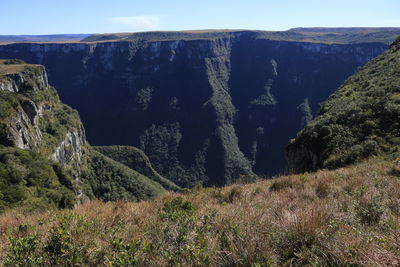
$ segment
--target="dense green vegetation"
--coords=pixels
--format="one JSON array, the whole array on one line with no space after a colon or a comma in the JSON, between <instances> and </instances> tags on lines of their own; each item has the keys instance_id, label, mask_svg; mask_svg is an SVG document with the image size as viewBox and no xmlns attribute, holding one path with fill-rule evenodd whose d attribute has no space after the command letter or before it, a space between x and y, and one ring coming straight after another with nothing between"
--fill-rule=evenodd
<instances>
[{"instance_id":1,"label":"dense green vegetation","mask_svg":"<svg viewBox=\"0 0 400 267\"><path fill-rule=\"evenodd\" d=\"M15 110L15 107L18 107L19 103L18 98L14 93L6 91L0 91L0 121L2 122L9 117L14 114Z\"/></svg>"},{"instance_id":2,"label":"dense green vegetation","mask_svg":"<svg viewBox=\"0 0 400 267\"><path fill-rule=\"evenodd\" d=\"M370 156L383 154L395 158L400 156L400 38L384 54L376 58L367 64L351 77L322 105L318 116L301 131L296 139L287 149L294 169L305 170L319 168L335 168L353 163ZM304 151L309 151L314 156L314 160L308 156L304 157L299 156Z\"/></svg>"},{"instance_id":3,"label":"dense green vegetation","mask_svg":"<svg viewBox=\"0 0 400 267\"><path fill-rule=\"evenodd\" d=\"M63 208L72 207L75 202L75 195L72 189L71 182L60 166L55 163L50 161L41 155L31 151L10 147L5 147L0 145L0 213L10 208L15 208L24 211L28 211L39 210L43 211L58 208Z\"/></svg>"},{"instance_id":4,"label":"dense green vegetation","mask_svg":"<svg viewBox=\"0 0 400 267\"><path fill-rule=\"evenodd\" d=\"M150 161L143 151L135 147L129 146L95 146L94 149L108 157L130 168L160 184L166 189L176 191L180 188L172 182L167 179L163 177L156 171L154 169Z\"/></svg>"},{"instance_id":5,"label":"dense green vegetation","mask_svg":"<svg viewBox=\"0 0 400 267\"><path fill-rule=\"evenodd\" d=\"M125 200L136 201L155 197L166 191L161 185L136 171L94 150L91 150L90 155L90 161L87 173L84 179L90 186L94 196L105 201Z\"/></svg>"}]
</instances>

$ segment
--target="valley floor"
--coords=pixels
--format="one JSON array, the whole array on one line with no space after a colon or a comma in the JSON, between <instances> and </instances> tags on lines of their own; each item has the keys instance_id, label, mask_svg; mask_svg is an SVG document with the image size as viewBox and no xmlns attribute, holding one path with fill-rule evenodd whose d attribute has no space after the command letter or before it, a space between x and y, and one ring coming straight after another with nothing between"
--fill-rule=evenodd
<instances>
[{"instance_id":1,"label":"valley floor","mask_svg":"<svg viewBox=\"0 0 400 267\"><path fill-rule=\"evenodd\" d=\"M168 193L153 201L145 201L137 203L92 201L73 210L32 214L25 216L12 211L0 216L0 265L13 266L208 266L398 266L400 262L400 162L374 158L357 165L332 171L323 170L313 173L280 177L273 180L263 180L252 184L234 185L222 188L197 188L181 194Z\"/></svg>"}]
</instances>

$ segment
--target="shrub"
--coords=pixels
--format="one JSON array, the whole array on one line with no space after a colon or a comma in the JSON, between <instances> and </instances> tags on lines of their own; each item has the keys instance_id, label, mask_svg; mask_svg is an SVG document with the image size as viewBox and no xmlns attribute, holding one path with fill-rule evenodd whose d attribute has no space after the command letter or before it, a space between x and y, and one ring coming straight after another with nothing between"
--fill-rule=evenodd
<instances>
[{"instance_id":1,"label":"shrub","mask_svg":"<svg viewBox=\"0 0 400 267\"><path fill-rule=\"evenodd\" d=\"M165 203L160 214L161 223L160 228L155 229L154 233L157 237L156 241L147 245L149 248L155 247L159 249L155 250L153 249L148 253L157 254L166 262L171 266L204 266L209 265L209 235L216 213L212 211L202 217L196 216L196 209L192 203L180 197L177 197Z\"/></svg>"},{"instance_id":2,"label":"shrub","mask_svg":"<svg viewBox=\"0 0 400 267\"><path fill-rule=\"evenodd\" d=\"M4 266L16 267L41 266L44 262L44 258L40 252L41 246L41 241L39 237L35 234L25 237L10 237L9 240L10 243L4 264Z\"/></svg>"},{"instance_id":3,"label":"shrub","mask_svg":"<svg viewBox=\"0 0 400 267\"><path fill-rule=\"evenodd\" d=\"M163 207L161 215L160 215L162 219L168 219L172 221L180 220L182 218L186 218L194 215L194 214L196 210L194 206L191 202L183 200L183 198L181 197L176 197L170 201L166 202Z\"/></svg>"},{"instance_id":4,"label":"shrub","mask_svg":"<svg viewBox=\"0 0 400 267\"><path fill-rule=\"evenodd\" d=\"M227 195L226 200L226 202L233 203L235 200L240 199L243 193L243 191L241 187L239 186L234 186L229 192Z\"/></svg>"},{"instance_id":5,"label":"shrub","mask_svg":"<svg viewBox=\"0 0 400 267\"><path fill-rule=\"evenodd\" d=\"M296 255L302 251L309 249L316 245L324 234L323 231L327 226L330 218L330 212L323 206L313 206L311 208L291 214L287 214L281 218L281 228L274 230L276 231L274 241L277 251L281 258L281 262L285 262L296 257Z\"/></svg>"},{"instance_id":6,"label":"shrub","mask_svg":"<svg viewBox=\"0 0 400 267\"><path fill-rule=\"evenodd\" d=\"M2 63L6 65L17 64L26 64L26 62L20 59L9 59L7 60L6 60Z\"/></svg>"},{"instance_id":7,"label":"shrub","mask_svg":"<svg viewBox=\"0 0 400 267\"><path fill-rule=\"evenodd\" d=\"M327 197L329 195L330 187L328 181L321 179L320 178L317 182L315 191L317 196L321 198Z\"/></svg>"},{"instance_id":8,"label":"shrub","mask_svg":"<svg viewBox=\"0 0 400 267\"><path fill-rule=\"evenodd\" d=\"M361 201L356 205L355 210L358 217L359 217L362 224L366 224L371 225L379 223L382 216L384 212L381 206L377 202L373 201Z\"/></svg>"},{"instance_id":9,"label":"shrub","mask_svg":"<svg viewBox=\"0 0 400 267\"><path fill-rule=\"evenodd\" d=\"M112 253L111 257L107 258L111 266L136 266L136 265L138 261L138 252L141 248L141 244L138 240L137 242L126 243L121 239L117 238L113 238L111 242L112 244Z\"/></svg>"},{"instance_id":10,"label":"shrub","mask_svg":"<svg viewBox=\"0 0 400 267\"><path fill-rule=\"evenodd\" d=\"M273 180L270 186L269 191L273 192L277 192L288 188L301 188L304 186L303 185L300 179L298 179L288 176L290 177L286 177L275 179Z\"/></svg>"}]
</instances>

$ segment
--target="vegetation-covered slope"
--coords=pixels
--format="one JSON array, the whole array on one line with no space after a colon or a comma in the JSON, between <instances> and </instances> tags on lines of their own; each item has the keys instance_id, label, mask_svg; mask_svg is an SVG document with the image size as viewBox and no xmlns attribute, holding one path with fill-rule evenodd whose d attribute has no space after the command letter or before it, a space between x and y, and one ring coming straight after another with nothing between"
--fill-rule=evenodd
<instances>
[{"instance_id":1,"label":"vegetation-covered slope","mask_svg":"<svg viewBox=\"0 0 400 267\"><path fill-rule=\"evenodd\" d=\"M332 171L321 171L311 174L293 175L246 185L235 185L223 188L198 188L185 195L169 193L153 201L134 203L118 202L114 203L92 202L80 206L73 210L65 210L51 214L45 213L22 217L15 213L8 213L0 216L0 263L9 266L30 266L34 264L45 266L243 266L398 266L400 262L400 164L374 158L358 165Z\"/></svg>"},{"instance_id":2,"label":"vegetation-covered slope","mask_svg":"<svg viewBox=\"0 0 400 267\"><path fill-rule=\"evenodd\" d=\"M32 211L46 211L58 208L69 208L74 206L76 197L73 190L70 178L57 163L51 161L39 154L29 150L25 150L13 147L5 147L0 144L0 214L6 210L12 208L21 212Z\"/></svg>"},{"instance_id":3,"label":"vegetation-covered slope","mask_svg":"<svg viewBox=\"0 0 400 267\"><path fill-rule=\"evenodd\" d=\"M400 39L397 39L385 53L368 63L352 76L322 105L318 116L303 129L287 148L290 167L294 170L301 171L314 170L320 168L334 168L350 164L373 155L385 154L393 158L399 157L400 147Z\"/></svg>"},{"instance_id":4,"label":"vegetation-covered slope","mask_svg":"<svg viewBox=\"0 0 400 267\"><path fill-rule=\"evenodd\" d=\"M176 191L180 188L172 182L165 178L155 171L149 159L142 150L135 147L129 146L95 146L94 149L106 156L116 161L121 163L130 168L144 175L162 185L166 189Z\"/></svg>"},{"instance_id":5,"label":"vegetation-covered slope","mask_svg":"<svg viewBox=\"0 0 400 267\"><path fill-rule=\"evenodd\" d=\"M158 183L119 162L112 159L93 149L90 150L90 160L88 172L85 178L85 180L90 186L94 196L105 201L127 200L134 201L143 200L156 197L160 194L165 192L165 189Z\"/></svg>"}]
</instances>

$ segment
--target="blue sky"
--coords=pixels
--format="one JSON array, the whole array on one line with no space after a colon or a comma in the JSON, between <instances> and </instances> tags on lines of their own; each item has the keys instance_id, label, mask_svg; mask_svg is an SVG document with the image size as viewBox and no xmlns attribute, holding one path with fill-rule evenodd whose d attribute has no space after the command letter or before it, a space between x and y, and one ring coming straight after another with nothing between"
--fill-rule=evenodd
<instances>
[{"instance_id":1,"label":"blue sky","mask_svg":"<svg viewBox=\"0 0 400 267\"><path fill-rule=\"evenodd\" d=\"M284 30L295 27L311 27L315 26L332 27L368 27L400 27L400 0L263 0L161 0L0 0L0 34L40 34L129 32L155 30L223 29L248 29L271 30Z\"/></svg>"}]
</instances>

